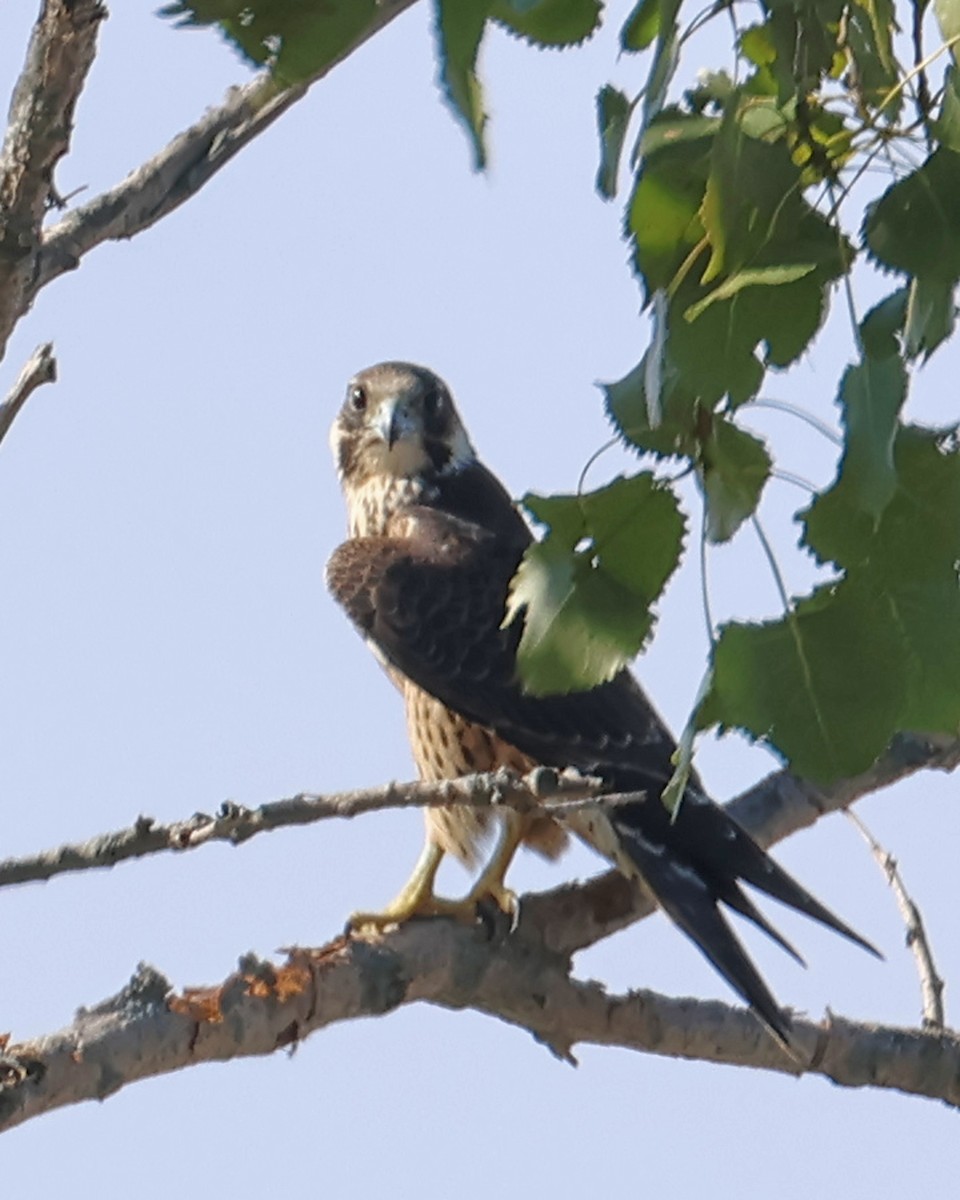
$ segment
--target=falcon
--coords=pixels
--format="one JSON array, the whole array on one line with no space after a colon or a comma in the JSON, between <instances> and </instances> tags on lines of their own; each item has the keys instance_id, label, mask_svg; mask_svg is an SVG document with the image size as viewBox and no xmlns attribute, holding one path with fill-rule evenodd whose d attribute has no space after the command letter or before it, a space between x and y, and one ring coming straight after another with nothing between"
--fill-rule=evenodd
<instances>
[{"instance_id":1,"label":"falcon","mask_svg":"<svg viewBox=\"0 0 960 1200\"><path fill-rule=\"evenodd\" d=\"M635 802L579 810L558 821L555 813L499 813L462 806L425 809L426 843L408 884L381 913L354 914L352 925L382 927L422 915L474 916L483 900L515 914L516 903L504 876L520 844L553 858L561 853L572 831L648 893L784 1045L789 1046L790 1024L721 910L724 906L751 920L797 960L803 960L762 914L741 886L744 882L823 924L875 954L875 949L791 878L706 792L692 773L674 820L659 798L673 771L675 741L628 669L592 689L550 696L527 693L517 671L517 650L525 619L522 611L505 621L508 587L533 535L500 482L478 459L446 385L426 367L388 361L362 371L352 379L331 431L331 445L348 512L348 538L329 558L326 583L402 694L413 757L422 780L435 781L507 767L523 773L539 765L600 777L609 792L638 794ZM497 843L465 899L451 902L434 895L436 871L446 853L475 869L493 823L500 825Z\"/></svg>"}]
</instances>

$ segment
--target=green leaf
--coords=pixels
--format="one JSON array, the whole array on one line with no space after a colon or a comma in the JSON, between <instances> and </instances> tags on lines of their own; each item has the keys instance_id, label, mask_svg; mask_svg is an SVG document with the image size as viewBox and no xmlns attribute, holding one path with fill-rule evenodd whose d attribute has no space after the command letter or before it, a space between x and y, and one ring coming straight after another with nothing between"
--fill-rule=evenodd
<instances>
[{"instance_id":1,"label":"green leaf","mask_svg":"<svg viewBox=\"0 0 960 1200\"><path fill-rule=\"evenodd\" d=\"M924 276L915 278L910 283L904 333L906 353L911 359L922 355L925 359L954 332L956 317L955 284L951 282Z\"/></svg>"},{"instance_id":2,"label":"green leaf","mask_svg":"<svg viewBox=\"0 0 960 1200\"><path fill-rule=\"evenodd\" d=\"M767 24L777 54L771 67L778 83L778 97L781 105L798 96L806 96L818 91L824 77L835 73L835 64L843 59L839 41L842 17L846 8L845 0L774 0L766 6L770 14Z\"/></svg>"},{"instance_id":3,"label":"green leaf","mask_svg":"<svg viewBox=\"0 0 960 1200\"><path fill-rule=\"evenodd\" d=\"M848 485L842 464L837 482L800 515L805 527L804 542L822 562L833 562L845 568L867 569L879 575L879 586L924 579L942 580L950 578L960 557L960 464L954 435L907 426L899 428L894 443L895 492L877 523L857 503L856 490Z\"/></svg>"},{"instance_id":4,"label":"green leaf","mask_svg":"<svg viewBox=\"0 0 960 1200\"><path fill-rule=\"evenodd\" d=\"M889 188L870 210L863 229L869 250L881 265L919 277L951 284L960 279L960 204L956 201L960 191L960 155L945 149L938 149L915 171Z\"/></svg>"},{"instance_id":5,"label":"green leaf","mask_svg":"<svg viewBox=\"0 0 960 1200\"><path fill-rule=\"evenodd\" d=\"M476 170L482 170L486 164L484 133L487 117L484 111L482 89L476 69L477 56L491 6L491 0L470 0L470 4L458 0L437 0L436 21L441 82L445 96L457 117L462 121L471 139Z\"/></svg>"},{"instance_id":6,"label":"green leaf","mask_svg":"<svg viewBox=\"0 0 960 1200\"><path fill-rule=\"evenodd\" d=\"M701 728L714 723L743 730L754 738L767 741L788 759L792 771L819 783L865 771L885 748L903 710L906 692L907 654L897 633L889 598L847 581L820 588L785 618L760 624L729 624L722 629L713 657L714 678L700 715Z\"/></svg>"},{"instance_id":7,"label":"green leaf","mask_svg":"<svg viewBox=\"0 0 960 1200\"><path fill-rule=\"evenodd\" d=\"M660 0L659 6L660 12L656 43L643 92L644 100L644 119L645 123L663 107L669 85L674 76L678 62L679 46L679 31L677 20L681 0Z\"/></svg>"},{"instance_id":8,"label":"green leaf","mask_svg":"<svg viewBox=\"0 0 960 1200\"><path fill-rule=\"evenodd\" d=\"M769 287L750 287L737 291L732 297L702 306L695 321L684 320L682 314L699 305L711 294L689 275L672 299L667 351L685 388L711 407L727 395L735 406L754 398L762 383L766 364L785 366L801 354L821 324L826 306L826 279L832 272L820 268L798 279ZM767 349L762 361L758 351L765 341Z\"/></svg>"},{"instance_id":9,"label":"green leaf","mask_svg":"<svg viewBox=\"0 0 960 1200\"><path fill-rule=\"evenodd\" d=\"M684 100L692 111L702 113L708 109L724 109L735 93L735 85L727 70L701 70L698 74L695 84L684 92Z\"/></svg>"},{"instance_id":10,"label":"green leaf","mask_svg":"<svg viewBox=\"0 0 960 1200\"><path fill-rule=\"evenodd\" d=\"M895 621L907 654L907 698L900 725L911 731L957 733L960 729L960 590L956 577L942 582L904 582L890 589Z\"/></svg>"},{"instance_id":11,"label":"green leaf","mask_svg":"<svg viewBox=\"0 0 960 1200\"><path fill-rule=\"evenodd\" d=\"M664 361L659 402L659 413L652 414L646 391L647 354L641 362L619 381L601 385L607 414L620 436L639 451L653 453L659 456L691 456L695 453L697 442L695 397L684 389L669 361Z\"/></svg>"},{"instance_id":12,"label":"green leaf","mask_svg":"<svg viewBox=\"0 0 960 1200\"><path fill-rule=\"evenodd\" d=\"M816 263L788 264L777 266L741 270L728 277L718 286L710 291L706 297L686 309L682 316L688 321L694 321L712 304L718 301L729 299L744 288L755 286L775 286L796 281L803 278L816 270Z\"/></svg>"},{"instance_id":13,"label":"green leaf","mask_svg":"<svg viewBox=\"0 0 960 1200\"><path fill-rule=\"evenodd\" d=\"M945 148L955 152L960 152L960 78L955 67L951 65L945 73L942 105L938 118L931 122L931 133L941 144Z\"/></svg>"},{"instance_id":14,"label":"green leaf","mask_svg":"<svg viewBox=\"0 0 960 1200\"><path fill-rule=\"evenodd\" d=\"M877 521L846 503L839 484L816 500L804 516L807 543L823 561L831 559L846 569L846 579L821 589L797 605L795 615L761 625L730 625L723 631L715 657L715 680L701 716L701 724L736 725L775 744L797 772L821 781L864 770L897 731L958 732L960 725L960 444L956 430L939 432L909 426L899 429L894 446L896 490Z\"/></svg>"},{"instance_id":15,"label":"green leaf","mask_svg":"<svg viewBox=\"0 0 960 1200\"><path fill-rule=\"evenodd\" d=\"M597 191L606 199L612 199L616 192L618 172L624 140L633 105L625 94L610 85L604 85L597 94L597 116L600 139L600 161L596 182Z\"/></svg>"},{"instance_id":16,"label":"green leaf","mask_svg":"<svg viewBox=\"0 0 960 1200\"><path fill-rule=\"evenodd\" d=\"M745 519L754 514L771 469L771 460L763 442L723 418L714 418L710 435L702 444L699 474L706 503L706 536L710 542L721 543L730 539Z\"/></svg>"},{"instance_id":17,"label":"green leaf","mask_svg":"<svg viewBox=\"0 0 960 1200\"><path fill-rule=\"evenodd\" d=\"M684 522L676 496L671 487L645 472L629 478L618 478L605 487L578 497L584 513L585 531L592 540L599 568L625 585L645 607L649 608L659 596L678 564L684 535Z\"/></svg>"},{"instance_id":18,"label":"green leaf","mask_svg":"<svg viewBox=\"0 0 960 1200\"><path fill-rule=\"evenodd\" d=\"M896 489L897 481L893 458L894 440L898 425L898 416L906 398L907 378L903 363L897 355L882 358L865 358L861 363L847 368L841 382L838 400L842 409L845 429L845 447L839 474L849 505L878 521Z\"/></svg>"},{"instance_id":19,"label":"green leaf","mask_svg":"<svg viewBox=\"0 0 960 1200\"><path fill-rule=\"evenodd\" d=\"M623 26L621 30L620 39L621 48L628 52L640 51L650 46L659 33L661 26L661 9L660 0L638 0Z\"/></svg>"},{"instance_id":20,"label":"green leaf","mask_svg":"<svg viewBox=\"0 0 960 1200\"><path fill-rule=\"evenodd\" d=\"M160 9L159 15L173 19L182 25L206 26L217 24L227 40L254 66L269 65L274 76L285 86L310 79L338 59L360 36L377 14L376 0L316 0L309 4L299 0L176 0Z\"/></svg>"},{"instance_id":21,"label":"green leaf","mask_svg":"<svg viewBox=\"0 0 960 1200\"><path fill-rule=\"evenodd\" d=\"M855 82L860 101L873 108L878 108L899 80L899 71L893 55L892 41L895 24L891 0L867 0L867 3L851 3L848 9L846 25L846 38L856 74ZM887 122L895 122L902 108L903 96L902 89L881 109L881 115Z\"/></svg>"},{"instance_id":22,"label":"green leaf","mask_svg":"<svg viewBox=\"0 0 960 1200\"><path fill-rule=\"evenodd\" d=\"M739 40L740 49L744 56L756 66L770 66L776 60L777 52L769 24L755 24L742 30Z\"/></svg>"},{"instance_id":23,"label":"green leaf","mask_svg":"<svg viewBox=\"0 0 960 1200\"><path fill-rule=\"evenodd\" d=\"M628 479L618 479L606 487L581 496L525 497L524 504L536 519L551 526L546 538L529 549L512 582L504 626L524 612L524 627L518 651L519 669L526 689L537 694L561 693L591 687L612 677L639 652L653 625L652 606L679 560L684 528L675 494L647 473Z\"/></svg>"},{"instance_id":24,"label":"green leaf","mask_svg":"<svg viewBox=\"0 0 960 1200\"><path fill-rule=\"evenodd\" d=\"M691 251L704 237L700 211L709 168L710 137L704 137L705 118L689 118L685 121L672 111L651 123L650 132L666 127L675 135L656 152L648 152L628 206L627 231L633 242L635 263L648 293L669 285Z\"/></svg>"},{"instance_id":25,"label":"green leaf","mask_svg":"<svg viewBox=\"0 0 960 1200\"><path fill-rule=\"evenodd\" d=\"M958 43L960 43L960 0L934 0L933 6L936 17L944 42L951 43L951 51L956 62L958 55Z\"/></svg>"},{"instance_id":26,"label":"green leaf","mask_svg":"<svg viewBox=\"0 0 960 1200\"><path fill-rule=\"evenodd\" d=\"M544 47L563 47L580 43L592 35L599 26L602 7L601 0L493 0L489 15L506 29L532 43Z\"/></svg>"},{"instance_id":27,"label":"green leaf","mask_svg":"<svg viewBox=\"0 0 960 1200\"><path fill-rule=\"evenodd\" d=\"M907 425L898 431L893 452L897 489L876 526L849 508L839 484L815 501L804 515L806 542L822 560L831 559L846 568L850 580L889 602L893 626L905 658L906 691L903 708L893 729L956 732L960 725L960 583L957 576L960 559L960 448L955 430L940 433Z\"/></svg>"},{"instance_id":28,"label":"green leaf","mask_svg":"<svg viewBox=\"0 0 960 1200\"><path fill-rule=\"evenodd\" d=\"M877 303L868 313L861 323L861 339L865 355L875 358L881 358L899 353L898 335L902 334L906 316L908 293L907 288L900 288Z\"/></svg>"},{"instance_id":29,"label":"green leaf","mask_svg":"<svg viewBox=\"0 0 960 1200\"><path fill-rule=\"evenodd\" d=\"M644 159L651 159L661 151L682 143L712 137L720 127L720 118L689 114L674 106L669 106L661 111L645 128L639 141L638 152Z\"/></svg>"},{"instance_id":30,"label":"green leaf","mask_svg":"<svg viewBox=\"0 0 960 1200\"><path fill-rule=\"evenodd\" d=\"M630 223L636 242L636 260L648 286L670 289L667 352L686 391L711 408L727 396L735 406L752 398L759 390L767 366L785 367L801 355L823 322L830 283L847 269L853 252L836 225L813 209L804 197L802 172L783 139L771 142L747 134L740 119L753 104L734 94L715 135L662 150L648 165L635 194ZM707 171L697 223L689 212L706 164ZM665 196L674 205L664 220Z\"/></svg>"},{"instance_id":31,"label":"green leaf","mask_svg":"<svg viewBox=\"0 0 960 1200\"><path fill-rule=\"evenodd\" d=\"M505 624L510 624L521 610L525 612L524 628L518 650L518 666L525 690L535 694L565 693L608 679L638 650L642 640L629 617L629 592L591 570L583 555L575 554L549 539L528 549L511 585Z\"/></svg>"}]
</instances>

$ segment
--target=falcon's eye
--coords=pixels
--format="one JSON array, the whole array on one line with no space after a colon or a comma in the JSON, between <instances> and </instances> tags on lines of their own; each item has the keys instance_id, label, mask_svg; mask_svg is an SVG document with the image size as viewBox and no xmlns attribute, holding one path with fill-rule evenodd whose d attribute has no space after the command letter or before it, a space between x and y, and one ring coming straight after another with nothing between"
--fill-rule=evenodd
<instances>
[{"instance_id":1,"label":"falcon's eye","mask_svg":"<svg viewBox=\"0 0 960 1200\"><path fill-rule=\"evenodd\" d=\"M434 387L426 392L423 399L423 408L424 414L428 419L436 417L442 411L443 403L443 398L442 394L438 388Z\"/></svg>"},{"instance_id":2,"label":"falcon's eye","mask_svg":"<svg viewBox=\"0 0 960 1200\"><path fill-rule=\"evenodd\" d=\"M367 406L367 394L365 389L360 385L355 385L350 388L348 396L348 400L350 407L354 412L359 413L364 412Z\"/></svg>"}]
</instances>

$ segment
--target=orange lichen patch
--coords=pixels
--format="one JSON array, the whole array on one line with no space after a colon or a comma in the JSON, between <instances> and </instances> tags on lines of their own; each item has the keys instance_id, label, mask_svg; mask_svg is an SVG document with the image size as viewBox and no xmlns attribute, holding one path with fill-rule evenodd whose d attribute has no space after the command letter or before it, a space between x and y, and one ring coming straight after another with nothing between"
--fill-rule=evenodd
<instances>
[{"instance_id":1,"label":"orange lichen patch","mask_svg":"<svg viewBox=\"0 0 960 1200\"><path fill-rule=\"evenodd\" d=\"M186 988L181 995L173 995L168 998L168 1006L171 1011L188 1017L198 1022L219 1023L222 1019L221 998L222 988Z\"/></svg>"},{"instance_id":2,"label":"orange lichen patch","mask_svg":"<svg viewBox=\"0 0 960 1200\"><path fill-rule=\"evenodd\" d=\"M4 1033L0 1033L0 1051L5 1051L10 1042L11 1034L8 1032Z\"/></svg>"},{"instance_id":3,"label":"orange lichen patch","mask_svg":"<svg viewBox=\"0 0 960 1200\"><path fill-rule=\"evenodd\" d=\"M266 999L272 997L282 1002L304 993L311 984L311 973L306 961L290 959L287 963L256 974L243 976L249 996Z\"/></svg>"}]
</instances>

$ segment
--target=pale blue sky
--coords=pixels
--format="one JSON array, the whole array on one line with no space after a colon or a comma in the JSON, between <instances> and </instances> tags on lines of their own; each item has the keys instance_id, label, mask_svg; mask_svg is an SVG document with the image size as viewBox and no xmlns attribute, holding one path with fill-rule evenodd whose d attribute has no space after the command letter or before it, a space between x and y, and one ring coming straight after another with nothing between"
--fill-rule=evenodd
<instances>
[{"instance_id":1,"label":"pale blue sky","mask_svg":"<svg viewBox=\"0 0 960 1200\"><path fill-rule=\"evenodd\" d=\"M342 66L181 210L129 244L103 246L44 293L13 339L0 382L3 392L37 341L55 340L61 382L34 395L0 450L0 804L0 858L128 824L141 811L166 820L219 806L411 776L398 697L323 590L322 567L344 526L326 435L349 374L394 356L426 362L448 378L480 450L515 493L572 489L587 455L608 437L593 381L620 377L641 355L646 334L620 234L620 209L595 198L594 93L611 76L637 84L636 60L614 65L615 21L588 47L560 55L534 52L496 33L485 50L493 168L486 178L470 174L467 141L438 100L427 4L418 5ZM931 1102L585 1047L575 1072L517 1030L478 1016L421 1008L325 1031L288 1056L198 1069L135 1086L104 1103L59 1111L4 1136L0 1159L4 1191L80 1197L257 1196L280 1186L357 1199L599 1194L735 1197L872 1197L948 1190L960 1164L954 1116ZM0 1028L21 1037L54 1029L121 986L142 958L182 986L217 982L245 951L325 942L353 909L383 902L405 878L421 841L420 815L406 812L326 825L0 893ZM171 31L146 4L115 4L79 114L73 153L57 173L61 193L86 184L84 199L116 181L248 74L213 34ZM807 973L755 937L750 943L782 1002L810 1011L915 1025L920 993L893 900L850 824L838 816L781 847L777 857L888 954L882 965L797 918L781 922L811 962ZM960 978L956 909L957 781L929 776L862 803L859 812L896 855L927 920L942 974ZM729 997L690 945L657 917L583 955L579 970L611 985ZM705 642L695 561L674 582L641 677L674 727L681 725L701 678ZM715 554L710 585L718 616L776 612L776 589L753 541ZM850 349L841 305L818 353L766 393L801 401L830 421L837 374ZM755 413L749 426L773 435L786 467L823 483L834 470L830 445L787 416ZM724 799L774 766L769 755L732 738L703 748L702 767L713 793ZM812 577L788 521L804 494L780 483L764 508L791 585L802 590ZM913 413L945 421L955 403L956 348L949 347L918 382ZM10 92L36 6L17 0L0 11L0 85ZM551 867L526 857L513 876L519 887L549 886L597 866L581 849ZM628 460L612 455L594 470L597 483Z\"/></svg>"}]
</instances>

